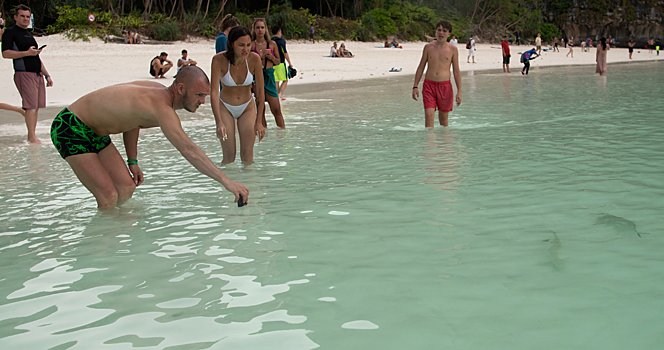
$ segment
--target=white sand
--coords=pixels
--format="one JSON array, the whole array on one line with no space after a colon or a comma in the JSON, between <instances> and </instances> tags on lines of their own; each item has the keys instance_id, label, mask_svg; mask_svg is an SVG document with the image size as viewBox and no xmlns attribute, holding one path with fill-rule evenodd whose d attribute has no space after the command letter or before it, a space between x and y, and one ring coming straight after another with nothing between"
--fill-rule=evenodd
<instances>
[{"instance_id":1,"label":"white sand","mask_svg":"<svg viewBox=\"0 0 664 350\"><path fill-rule=\"evenodd\" d=\"M154 79L148 74L150 61L162 51L169 53L169 58L175 63L182 49L188 49L189 57L197 61L209 75L211 58L214 53L214 40L200 40L158 45L130 45L111 43L107 44L95 39L90 42L72 42L59 34L46 37L36 38L40 45L48 44L40 56L54 80L54 86L47 89L47 106L66 106L88 92L109 85L136 80L156 80L166 85L170 84L175 73L174 69L167 73L168 79ZM290 41L286 46L299 75L290 82L291 86L301 84L366 79L394 75L413 75L421 57L423 42L403 43L403 49L382 49L382 43L346 42L346 46L357 57L344 59L327 57L332 42L307 43L300 41ZM474 70L503 69L500 45L478 44L476 54L476 64L466 63L467 51L464 44L460 44L460 67L461 71ZM543 52L543 56L531 62L531 67L575 65L594 65L595 49L582 53L579 47L574 47L574 58L565 57L568 50L563 48L558 52ZM0 102L20 105L21 100L13 82L12 61L4 58L0 64ZM512 46L512 74L518 74L522 66L519 62L519 54L531 46ZM609 63L629 61L627 49L611 49L608 55ZM659 57L642 49L634 52L634 61L654 60ZM388 73L391 67L402 68L400 73ZM594 66L587 68L594 73ZM608 76L612 72L609 66Z\"/></svg>"}]
</instances>

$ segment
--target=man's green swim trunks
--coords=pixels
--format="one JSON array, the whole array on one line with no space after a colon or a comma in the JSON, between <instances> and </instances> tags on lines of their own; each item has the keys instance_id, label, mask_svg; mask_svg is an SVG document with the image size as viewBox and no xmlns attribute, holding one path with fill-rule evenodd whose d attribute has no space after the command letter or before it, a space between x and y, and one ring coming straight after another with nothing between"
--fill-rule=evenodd
<instances>
[{"instance_id":1,"label":"man's green swim trunks","mask_svg":"<svg viewBox=\"0 0 664 350\"><path fill-rule=\"evenodd\" d=\"M91 128L85 124L75 115L65 107L54 119L51 128L51 140L63 159L73 155L89 153L98 153L112 143L109 136L99 137Z\"/></svg>"}]
</instances>

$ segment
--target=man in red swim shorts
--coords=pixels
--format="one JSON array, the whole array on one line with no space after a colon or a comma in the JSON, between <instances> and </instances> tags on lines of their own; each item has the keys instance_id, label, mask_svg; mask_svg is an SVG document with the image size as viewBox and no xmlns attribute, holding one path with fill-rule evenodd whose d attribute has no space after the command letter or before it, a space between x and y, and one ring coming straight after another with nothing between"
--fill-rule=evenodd
<instances>
[{"instance_id":1,"label":"man in red swim shorts","mask_svg":"<svg viewBox=\"0 0 664 350\"><path fill-rule=\"evenodd\" d=\"M448 114L453 108L453 90L450 80L450 66L452 68L457 89L456 103L458 107L461 103L462 98L461 87L461 78L458 63L458 52L456 47L448 43L447 38L451 35L452 27L450 23L446 21L439 21L436 25L436 40L428 44L424 47L422 58L416 72L412 95L413 99L417 100L419 96L419 90L418 85L423 75L425 66L428 66L423 87L422 94L425 112L425 127L434 127L434 122L435 110L438 109L439 113L439 121L442 126L448 126Z\"/></svg>"}]
</instances>

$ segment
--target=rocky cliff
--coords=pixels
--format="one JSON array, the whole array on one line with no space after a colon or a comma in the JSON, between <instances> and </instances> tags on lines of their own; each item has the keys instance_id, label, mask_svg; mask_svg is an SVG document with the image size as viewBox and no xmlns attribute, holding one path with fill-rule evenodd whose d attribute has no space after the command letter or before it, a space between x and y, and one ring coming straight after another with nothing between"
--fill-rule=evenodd
<instances>
[{"instance_id":1,"label":"rocky cliff","mask_svg":"<svg viewBox=\"0 0 664 350\"><path fill-rule=\"evenodd\" d=\"M664 38L662 20L664 16L664 1L658 0L635 1L628 0L550 0L544 2L544 9L543 14L546 19L560 28L563 32L564 37L574 37L576 42L589 37L597 41L600 37L615 38L617 47L626 47L629 40L634 40L637 47L643 47L649 39Z\"/></svg>"}]
</instances>

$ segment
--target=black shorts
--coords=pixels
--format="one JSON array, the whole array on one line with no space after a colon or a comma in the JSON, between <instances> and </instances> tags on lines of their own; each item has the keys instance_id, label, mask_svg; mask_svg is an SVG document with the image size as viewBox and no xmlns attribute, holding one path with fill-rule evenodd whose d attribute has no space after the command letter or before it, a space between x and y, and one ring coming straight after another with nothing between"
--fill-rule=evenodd
<instances>
[{"instance_id":1,"label":"black shorts","mask_svg":"<svg viewBox=\"0 0 664 350\"><path fill-rule=\"evenodd\" d=\"M510 57L512 56L508 55L507 56L503 56L503 64L510 64Z\"/></svg>"}]
</instances>

